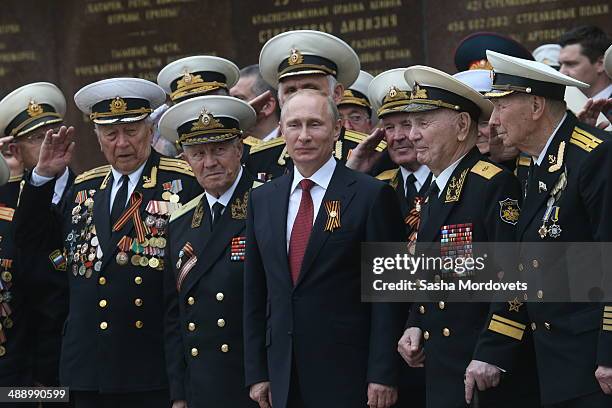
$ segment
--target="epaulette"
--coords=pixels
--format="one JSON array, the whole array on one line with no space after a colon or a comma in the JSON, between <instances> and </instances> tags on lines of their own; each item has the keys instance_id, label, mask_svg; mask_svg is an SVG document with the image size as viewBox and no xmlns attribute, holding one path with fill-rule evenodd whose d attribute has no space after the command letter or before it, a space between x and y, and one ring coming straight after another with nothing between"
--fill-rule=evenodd
<instances>
[{"instance_id":1,"label":"epaulette","mask_svg":"<svg viewBox=\"0 0 612 408\"><path fill-rule=\"evenodd\" d=\"M92 179L106 176L111 170L111 165L105 165L87 171L82 173L75 178L74 184L78 184L85 181Z\"/></svg>"},{"instance_id":2,"label":"epaulette","mask_svg":"<svg viewBox=\"0 0 612 408\"><path fill-rule=\"evenodd\" d=\"M251 188L254 189L264 184L264 183L257 180L254 180Z\"/></svg>"},{"instance_id":3,"label":"epaulette","mask_svg":"<svg viewBox=\"0 0 612 408\"><path fill-rule=\"evenodd\" d=\"M522 155L521 155L517 157L517 161L516 162L517 166L524 166L528 167L531 165L531 161L530 157Z\"/></svg>"},{"instance_id":4,"label":"epaulette","mask_svg":"<svg viewBox=\"0 0 612 408\"><path fill-rule=\"evenodd\" d=\"M194 176L193 170L187 162L183 160L165 157L161 157L159 163L159 169L167 171L180 173L185 174L190 176Z\"/></svg>"},{"instance_id":5,"label":"epaulette","mask_svg":"<svg viewBox=\"0 0 612 408\"><path fill-rule=\"evenodd\" d=\"M172 222L190 211L196 207L205 193L201 193L201 194L191 200L185 204L179 209L173 212L170 218L169 222Z\"/></svg>"},{"instance_id":6,"label":"epaulette","mask_svg":"<svg viewBox=\"0 0 612 408\"><path fill-rule=\"evenodd\" d=\"M12 176L8 179L8 183L17 182L22 180L23 178L23 174L19 174L21 175L16 175Z\"/></svg>"},{"instance_id":7,"label":"epaulette","mask_svg":"<svg viewBox=\"0 0 612 408\"><path fill-rule=\"evenodd\" d=\"M490 179L503 170L501 168L491 163L481 160L472 167L471 172L479 175L487 179Z\"/></svg>"},{"instance_id":8,"label":"epaulette","mask_svg":"<svg viewBox=\"0 0 612 408\"><path fill-rule=\"evenodd\" d=\"M352 141L358 144L364 141L369 135L364 133L352 130L345 129L344 136L344 140ZM377 146L375 151L381 152L385 150L388 144L382 139Z\"/></svg>"},{"instance_id":9,"label":"epaulette","mask_svg":"<svg viewBox=\"0 0 612 408\"><path fill-rule=\"evenodd\" d=\"M573 144L588 152L592 151L602 143L602 140L589 133L582 129L575 127L572 134L570 141Z\"/></svg>"},{"instance_id":10,"label":"epaulette","mask_svg":"<svg viewBox=\"0 0 612 408\"><path fill-rule=\"evenodd\" d=\"M251 147L249 155L250 154L251 154L266 150L273 147L279 146L285 144L285 139L282 137L277 137L266 142L262 142L256 145Z\"/></svg>"},{"instance_id":11,"label":"epaulette","mask_svg":"<svg viewBox=\"0 0 612 408\"><path fill-rule=\"evenodd\" d=\"M245 144L252 147L256 145L261 144L262 142L261 140L256 138L252 136L248 136L242 140L244 144Z\"/></svg>"},{"instance_id":12,"label":"epaulette","mask_svg":"<svg viewBox=\"0 0 612 408\"><path fill-rule=\"evenodd\" d=\"M399 168L395 169L392 169L384 171L376 176L376 178L383 181L387 181L391 180L396 177L397 174L399 170Z\"/></svg>"}]
</instances>

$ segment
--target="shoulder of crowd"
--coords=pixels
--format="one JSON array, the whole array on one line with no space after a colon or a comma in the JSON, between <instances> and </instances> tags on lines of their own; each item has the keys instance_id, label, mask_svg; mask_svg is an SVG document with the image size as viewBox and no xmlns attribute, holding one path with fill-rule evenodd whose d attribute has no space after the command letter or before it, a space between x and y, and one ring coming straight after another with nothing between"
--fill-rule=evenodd
<instances>
[{"instance_id":1,"label":"shoulder of crowd","mask_svg":"<svg viewBox=\"0 0 612 408\"><path fill-rule=\"evenodd\" d=\"M384 181L388 181L394 179L397 175L399 171L399 168L395 168L397 169L392 169L384 171L376 176L377 179Z\"/></svg>"},{"instance_id":2,"label":"shoulder of crowd","mask_svg":"<svg viewBox=\"0 0 612 408\"><path fill-rule=\"evenodd\" d=\"M193 170L187 162L181 159L177 159L168 157L160 157L158 168L161 170L171 172L184 174L190 176L194 176Z\"/></svg>"},{"instance_id":3,"label":"shoulder of crowd","mask_svg":"<svg viewBox=\"0 0 612 408\"><path fill-rule=\"evenodd\" d=\"M585 126L582 123L581 126L575 126L570 137L570 144L574 145L588 153L592 152L596 148L605 141L609 141L610 139L605 131Z\"/></svg>"},{"instance_id":4,"label":"shoulder of crowd","mask_svg":"<svg viewBox=\"0 0 612 408\"><path fill-rule=\"evenodd\" d=\"M480 160L471 168L471 172L476 174L488 180L503 172L502 168L488 161Z\"/></svg>"},{"instance_id":5,"label":"shoulder of crowd","mask_svg":"<svg viewBox=\"0 0 612 408\"><path fill-rule=\"evenodd\" d=\"M201 194L197 196L188 202L184 204L181 208L172 213L170 220L171 223L184 215L188 213L196 207L202 198L205 193L201 193Z\"/></svg>"},{"instance_id":6,"label":"shoulder of crowd","mask_svg":"<svg viewBox=\"0 0 612 408\"><path fill-rule=\"evenodd\" d=\"M111 165L104 165L84 172L78 175L75 179L74 184L78 184L83 182L89 180L97 178L105 177L111 169Z\"/></svg>"},{"instance_id":7,"label":"shoulder of crowd","mask_svg":"<svg viewBox=\"0 0 612 408\"><path fill-rule=\"evenodd\" d=\"M259 143L251 147L249 154L253 154L262 151L278 146L284 145L286 140L282 137L277 137L268 141Z\"/></svg>"},{"instance_id":8,"label":"shoulder of crowd","mask_svg":"<svg viewBox=\"0 0 612 408\"><path fill-rule=\"evenodd\" d=\"M364 141L369 135L365 133L347 129L345 129L344 134L344 140L352 141L358 144ZM383 139L376 147L376 151L381 152L386 149L387 145Z\"/></svg>"}]
</instances>

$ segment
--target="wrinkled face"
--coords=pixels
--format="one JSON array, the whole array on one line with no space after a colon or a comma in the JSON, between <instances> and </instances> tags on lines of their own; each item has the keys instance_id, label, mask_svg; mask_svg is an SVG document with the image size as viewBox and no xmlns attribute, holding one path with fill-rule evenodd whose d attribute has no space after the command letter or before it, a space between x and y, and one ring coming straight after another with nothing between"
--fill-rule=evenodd
<instances>
[{"instance_id":1,"label":"wrinkled face","mask_svg":"<svg viewBox=\"0 0 612 408\"><path fill-rule=\"evenodd\" d=\"M349 130L353 130L368 134L371 132L372 127L370 118L366 108L348 104L337 107L340 113L340 118L344 127Z\"/></svg>"},{"instance_id":2,"label":"wrinkled face","mask_svg":"<svg viewBox=\"0 0 612 408\"><path fill-rule=\"evenodd\" d=\"M393 113L384 116L381 120L385 134L385 139L387 143L387 150L392 161L396 164L411 168L418 164L416 151L414 145L409 139L410 133L410 113Z\"/></svg>"},{"instance_id":3,"label":"wrinkled face","mask_svg":"<svg viewBox=\"0 0 612 408\"><path fill-rule=\"evenodd\" d=\"M494 128L497 135L502 141L505 147L516 147L522 151L528 140L533 122L529 102L529 96L520 94L512 94L507 96L498 98L491 98L494 108L493 112L489 121L489 125Z\"/></svg>"},{"instance_id":4,"label":"wrinkled face","mask_svg":"<svg viewBox=\"0 0 612 408\"><path fill-rule=\"evenodd\" d=\"M571 44L562 48L559 55L560 72L573 78L586 83L592 85L597 81L598 75L598 70L601 70L601 65L597 62L592 64L588 57L582 54L582 46L579 44Z\"/></svg>"},{"instance_id":5,"label":"wrinkled face","mask_svg":"<svg viewBox=\"0 0 612 408\"><path fill-rule=\"evenodd\" d=\"M330 95L329 83L326 75L311 74L313 75L298 75L294 77L283 78L279 84L278 93L279 104L282 107L289 96L302 89L309 89L316 90L326 95Z\"/></svg>"},{"instance_id":6,"label":"wrinkled face","mask_svg":"<svg viewBox=\"0 0 612 408\"><path fill-rule=\"evenodd\" d=\"M235 86L230 89L230 94L231 96L242 100L247 102L253 99L257 96L252 90L256 77L254 76L246 76L239 79Z\"/></svg>"},{"instance_id":7,"label":"wrinkled face","mask_svg":"<svg viewBox=\"0 0 612 408\"><path fill-rule=\"evenodd\" d=\"M427 166L434 170L442 170L446 168L449 160L457 150L459 142L457 138L455 122L456 122L458 114L448 109L438 109L433 111L408 113L407 125L410 129L410 134L409 139L414 145L416 152L418 162Z\"/></svg>"},{"instance_id":8,"label":"wrinkled face","mask_svg":"<svg viewBox=\"0 0 612 408\"><path fill-rule=\"evenodd\" d=\"M298 168L319 169L331 156L334 144L338 137L341 125L339 120L334 123L328 108L326 99L322 96L301 93L288 101L289 105L285 107L281 118L281 131L286 141L288 153Z\"/></svg>"},{"instance_id":9,"label":"wrinkled face","mask_svg":"<svg viewBox=\"0 0 612 408\"><path fill-rule=\"evenodd\" d=\"M478 124L478 133L477 140L476 144L481 154L488 154L490 149L489 146L490 131L489 122L485 120L481 120Z\"/></svg>"},{"instance_id":10,"label":"wrinkled face","mask_svg":"<svg viewBox=\"0 0 612 408\"><path fill-rule=\"evenodd\" d=\"M106 125L98 125L96 131L101 149L108 163L121 173L127 175L134 171L148 159L151 151L151 142L153 134L152 125L143 120L133 123Z\"/></svg>"},{"instance_id":11,"label":"wrinkled face","mask_svg":"<svg viewBox=\"0 0 612 408\"><path fill-rule=\"evenodd\" d=\"M230 188L239 173L242 150L242 141L235 139L223 142L211 143L183 146L184 150L184 157L191 166L200 185L210 194L219 197Z\"/></svg>"},{"instance_id":12,"label":"wrinkled face","mask_svg":"<svg viewBox=\"0 0 612 408\"><path fill-rule=\"evenodd\" d=\"M34 130L15 140L18 147L17 153L18 159L22 161L25 168L30 170L37 166L41 147L47 131L52 129L55 131L59 124L50 124Z\"/></svg>"}]
</instances>

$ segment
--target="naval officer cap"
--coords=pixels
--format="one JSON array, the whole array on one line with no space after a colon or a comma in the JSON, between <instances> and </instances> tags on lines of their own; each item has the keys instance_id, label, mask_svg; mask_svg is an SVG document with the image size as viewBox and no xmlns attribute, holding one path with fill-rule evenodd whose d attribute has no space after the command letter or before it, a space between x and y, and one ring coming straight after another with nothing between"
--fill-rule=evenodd
<instances>
[{"instance_id":1,"label":"naval officer cap","mask_svg":"<svg viewBox=\"0 0 612 408\"><path fill-rule=\"evenodd\" d=\"M174 61L163 68L159 73L157 78L157 82L170 97L173 102L177 103L195 96L203 96L219 89L228 90L236 84L239 78L239 69L234 63L226 59L214 56L191 56Z\"/></svg>"},{"instance_id":2,"label":"naval officer cap","mask_svg":"<svg viewBox=\"0 0 612 408\"><path fill-rule=\"evenodd\" d=\"M89 84L82 88L75 94L74 99L77 106L83 113L88 114L91 120L96 124L103 125L130 123L145 119L154 110L165 102L166 95L163 89L153 82L138 78L111 78Z\"/></svg>"},{"instance_id":3,"label":"naval officer cap","mask_svg":"<svg viewBox=\"0 0 612 408\"><path fill-rule=\"evenodd\" d=\"M338 104L338 106L354 105L366 108L369 113L371 113L372 107L367 95L368 91L368 87L374 77L370 74L364 71L360 71L358 78L350 87L345 89L341 100Z\"/></svg>"},{"instance_id":4,"label":"naval officer cap","mask_svg":"<svg viewBox=\"0 0 612 408\"><path fill-rule=\"evenodd\" d=\"M256 114L254 110L248 103L233 97L217 95L209 95L192 98L173 106L166 111L160 119L159 126L161 135L172 143L183 146L227 141L243 136L242 129L247 129L253 126L256 120Z\"/></svg>"},{"instance_id":5,"label":"naval officer cap","mask_svg":"<svg viewBox=\"0 0 612 408\"><path fill-rule=\"evenodd\" d=\"M490 70L480 69L471 70L459 72L452 76L482 94L490 92L492 88L492 76Z\"/></svg>"},{"instance_id":6,"label":"naval officer cap","mask_svg":"<svg viewBox=\"0 0 612 408\"><path fill-rule=\"evenodd\" d=\"M323 75L331 75L347 88L354 83L360 72L360 61L354 50L344 41L330 34L312 30L297 30L282 33L270 39L262 48L259 59L259 66L262 77L270 86L277 88L279 80L300 75L316 74Z\"/></svg>"},{"instance_id":7,"label":"naval officer cap","mask_svg":"<svg viewBox=\"0 0 612 408\"><path fill-rule=\"evenodd\" d=\"M559 58L561 47L559 44L543 44L535 49L533 52L533 56L535 60L542 63L550 66L558 70L560 66Z\"/></svg>"},{"instance_id":8,"label":"naval officer cap","mask_svg":"<svg viewBox=\"0 0 612 408\"><path fill-rule=\"evenodd\" d=\"M4 157L0 154L0 186L5 185L8 181L10 177L10 169Z\"/></svg>"},{"instance_id":9,"label":"naval officer cap","mask_svg":"<svg viewBox=\"0 0 612 408\"><path fill-rule=\"evenodd\" d=\"M607 50L604 55L604 67L606 72L608 76L612 79L612 44Z\"/></svg>"},{"instance_id":10,"label":"naval officer cap","mask_svg":"<svg viewBox=\"0 0 612 408\"><path fill-rule=\"evenodd\" d=\"M488 121L493 109L493 104L470 86L442 71L426 66L413 66L406 69L404 75L407 82L412 89L410 96L410 102L403 111L410 112L416 112L427 111L444 108L459 112L468 112L474 121L478 121L480 117Z\"/></svg>"},{"instance_id":11,"label":"naval officer cap","mask_svg":"<svg viewBox=\"0 0 612 408\"><path fill-rule=\"evenodd\" d=\"M405 68L396 68L381 73L373 79L368 88L368 94L370 99L379 119L389 114L403 112L405 107L410 103L410 96L411 88L407 83L404 76Z\"/></svg>"},{"instance_id":12,"label":"naval officer cap","mask_svg":"<svg viewBox=\"0 0 612 408\"><path fill-rule=\"evenodd\" d=\"M486 55L493 66L493 80L492 91L484 95L490 98L507 96L516 92L540 96L556 100L563 101L565 93L566 86L574 86L580 88L587 88L589 85L565 75L545 64L535 61L531 61L506 55L493 51L488 50Z\"/></svg>"},{"instance_id":13,"label":"naval officer cap","mask_svg":"<svg viewBox=\"0 0 612 408\"><path fill-rule=\"evenodd\" d=\"M39 128L47 125L61 123L66 111L66 101L64 96L60 89L53 84L46 82L38 82L23 86L13 91L0 101L0 130L3 135L18 138L24 136L33 131Z\"/></svg>"},{"instance_id":14,"label":"naval officer cap","mask_svg":"<svg viewBox=\"0 0 612 408\"><path fill-rule=\"evenodd\" d=\"M460 42L455 51L454 59L455 65L458 71L462 71L476 69L492 69L490 62L487 58L486 51L492 50L521 58L533 60L531 53L521 44L509 37L504 36L500 34L491 32L477 32L467 36Z\"/></svg>"}]
</instances>

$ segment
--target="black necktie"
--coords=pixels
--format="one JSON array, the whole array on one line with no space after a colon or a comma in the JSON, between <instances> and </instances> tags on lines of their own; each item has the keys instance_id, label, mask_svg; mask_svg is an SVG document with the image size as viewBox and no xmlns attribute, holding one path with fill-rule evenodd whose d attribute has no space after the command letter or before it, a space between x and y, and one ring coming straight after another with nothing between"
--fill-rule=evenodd
<instances>
[{"instance_id":1,"label":"black necktie","mask_svg":"<svg viewBox=\"0 0 612 408\"><path fill-rule=\"evenodd\" d=\"M111 219L111 229L120 217L125 209L127 201L128 185L129 179L127 175L123 175L120 180L121 181L121 185L115 196L112 207L110 221Z\"/></svg>"},{"instance_id":2,"label":"black necktie","mask_svg":"<svg viewBox=\"0 0 612 408\"><path fill-rule=\"evenodd\" d=\"M405 185L405 190L406 196L405 194L406 201L408 205L408 208L412 208L414 205L414 200L418 193L416 188L415 185L416 177L413 175L415 174L411 174L407 177Z\"/></svg>"},{"instance_id":3,"label":"black necktie","mask_svg":"<svg viewBox=\"0 0 612 408\"><path fill-rule=\"evenodd\" d=\"M439 203L439 198L438 196L440 191L436 182L432 181L427 193L427 202L424 209L422 216L421 227L427 222L431 214L435 214Z\"/></svg>"},{"instance_id":4,"label":"black necktie","mask_svg":"<svg viewBox=\"0 0 612 408\"><path fill-rule=\"evenodd\" d=\"M217 201L212 207L212 214L213 218L212 223L212 228L214 228L218 223L221 217L223 209L224 209L224 205Z\"/></svg>"}]
</instances>

